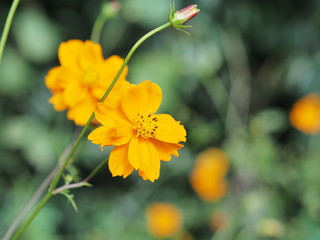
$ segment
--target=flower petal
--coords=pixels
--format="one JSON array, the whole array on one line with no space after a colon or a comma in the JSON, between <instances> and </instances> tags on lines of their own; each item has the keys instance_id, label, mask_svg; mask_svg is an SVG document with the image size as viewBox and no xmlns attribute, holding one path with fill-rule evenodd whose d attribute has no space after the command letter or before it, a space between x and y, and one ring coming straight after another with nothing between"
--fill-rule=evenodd
<instances>
[{"instance_id":1,"label":"flower petal","mask_svg":"<svg viewBox=\"0 0 320 240\"><path fill-rule=\"evenodd\" d=\"M45 85L51 90L60 90L62 87L61 81L58 80L62 79L60 77L62 69L62 68L63 67L59 66L51 69L45 77Z\"/></svg>"},{"instance_id":2,"label":"flower petal","mask_svg":"<svg viewBox=\"0 0 320 240\"><path fill-rule=\"evenodd\" d=\"M80 69L79 60L79 54L83 45L83 42L80 40L69 40L69 41L61 43L58 50L58 57L60 62L62 66L70 67L76 70L78 70Z\"/></svg>"},{"instance_id":3,"label":"flower petal","mask_svg":"<svg viewBox=\"0 0 320 240\"><path fill-rule=\"evenodd\" d=\"M124 59L118 56L114 55L105 60L101 66L101 67L98 84L106 90L114 79L118 72L124 61ZM125 81L128 71L128 67L126 66L120 76L115 86L119 85L120 82Z\"/></svg>"},{"instance_id":4,"label":"flower petal","mask_svg":"<svg viewBox=\"0 0 320 240\"><path fill-rule=\"evenodd\" d=\"M159 119L158 120L159 126L156 133L156 139L164 142L173 143L177 143L182 141L185 142L186 140L186 131L183 125L180 124L180 122L176 121L168 114L159 114L155 116Z\"/></svg>"},{"instance_id":5,"label":"flower petal","mask_svg":"<svg viewBox=\"0 0 320 240\"><path fill-rule=\"evenodd\" d=\"M136 137L132 138L129 144L129 153L128 155L130 164L136 169L142 172L143 172L144 179L148 179L153 182L154 180L159 178L160 172L160 158L158 153L154 145L149 141L139 137Z\"/></svg>"},{"instance_id":6,"label":"flower petal","mask_svg":"<svg viewBox=\"0 0 320 240\"><path fill-rule=\"evenodd\" d=\"M69 120L73 120L77 125L84 126L87 122L89 118L93 112L96 105L96 100L88 94L88 96L85 101L82 102L72 107L68 110L67 116Z\"/></svg>"},{"instance_id":7,"label":"flower petal","mask_svg":"<svg viewBox=\"0 0 320 240\"><path fill-rule=\"evenodd\" d=\"M65 103L63 99L63 92L56 92L49 100L49 102L53 104L55 110L58 111L62 111L66 109L67 109L68 106Z\"/></svg>"},{"instance_id":8,"label":"flower petal","mask_svg":"<svg viewBox=\"0 0 320 240\"><path fill-rule=\"evenodd\" d=\"M162 99L162 95L161 88L156 84L149 81L144 81L138 85L129 89L127 93L123 97L121 104L123 110L127 117L132 121L134 121L138 114L144 114L155 113L158 109L161 103Z\"/></svg>"},{"instance_id":9,"label":"flower petal","mask_svg":"<svg viewBox=\"0 0 320 240\"><path fill-rule=\"evenodd\" d=\"M81 50L80 48L79 58L80 64L82 69L87 69L88 67L92 67L96 68L103 63L104 59L102 53L102 49L100 44L87 40L82 45Z\"/></svg>"},{"instance_id":10,"label":"flower petal","mask_svg":"<svg viewBox=\"0 0 320 240\"><path fill-rule=\"evenodd\" d=\"M151 140L156 149L157 149L160 159L164 161L170 161L171 159L171 155L178 156L179 156L178 151L176 151L183 147L183 145L182 144L174 143L170 143L164 142L154 139L153 139Z\"/></svg>"},{"instance_id":11,"label":"flower petal","mask_svg":"<svg viewBox=\"0 0 320 240\"><path fill-rule=\"evenodd\" d=\"M134 169L131 165L128 159L128 144L116 147L111 151L108 164L109 164L109 168L112 174L112 176L122 176L125 178L129 175L131 174Z\"/></svg>"},{"instance_id":12,"label":"flower petal","mask_svg":"<svg viewBox=\"0 0 320 240\"><path fill-rule=\"evenodd\" d=\"M108 146L113 145L113 136L116 135L116 129L114 128L109 127L101 126L92 131L88 136L88 139L92 141L92 143L96 144L100 144L100 147L103 148L104 146Z\"/></svg>"},{"instance_id":13,"label":"flower petal","mask_svg":"<svg viewBox=\"0 0 320 240\"><path fill-rule=\"evenodd\" d=\"M112 104L112 102L107 102L109 103L98 103L96 108L95 111L95 116L99 122L106 126L114 125L116 121L119 125L124 126L122 125L127 126L130 128L132 127L132 123L128 120L121 110Z\"/></svg>"},{"instance_id":14,"label":"flower petal","mask_svg":"<svg viewBox=\"0 0 320 240\"><path fill-rule=\"evenodd\" d=\"M88 89L84 86L80 84L81 83L74 81L72 81L67 84L67 85L64 92L63 91L64 101L69 107L73 107L78 104L85 99L88 98L89 92L88 94Z\"/></svg>"}]
</instances>

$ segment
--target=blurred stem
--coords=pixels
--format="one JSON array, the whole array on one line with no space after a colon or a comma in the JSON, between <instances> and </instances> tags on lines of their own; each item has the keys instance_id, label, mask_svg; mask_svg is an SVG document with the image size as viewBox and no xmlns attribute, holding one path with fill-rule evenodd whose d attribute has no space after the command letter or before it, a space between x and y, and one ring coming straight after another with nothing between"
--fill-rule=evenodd
<instances>
[{"instance_id":1,"label":"blurred stem","mask_svg":"<svg viewBox=\"0 0 320 240\"><path fill-rule=\"evenodd\" d=\"M100 13L95 22L92 31L91 36L91 40L97 42L99 42L102 30L104 25L106 21L112 19L110 18L114 18L117 14L120 8L120 3L116 1L111 1L107 2L104 2L101 6Z\"/></svg>"},{"instance_id":2,"label":"blurred stem","mask_svg":"<svg viewBox=\"0 0 320 240\"><path fill-rule=\"evenodd\" d=\"M16 229L22 220L32 207L39 199L43 193L48 187L54 177L59 169L59 163L63 161L67 156L68 155L71 148L71 147L70 143L64 150L58 161L58 162L56 166L50 173L38 188L31 198L20 212L18 216L15 219L5 234L3 240L9 240ZM80 131L76 131L75 135L74 133L73 142L78 136Z\"/></svg>"},{"instance_id":3,"label":"blurred stem","mask_svg":"<svg viewBox=\"0 0 320 240\"><path fill-rule=\"evenodd\" d=\"M6 42L9 32L14 15L16 10L19 3L19 0L14 0L12 4L8 15L5 23L1 38L0 43L0 64L1 62L3 53Z\"/></svg>"},{"instance_id":4,"label":"blurred stem","mask_svg":"<svg viewBox=\"0 0 320 240\"><path fill-rule=\"evenodd\" d=\"M68 165L76 149L79 144L94 118L94 111L88 120L86 124L80 133L78 138L75 141L68 155L59 170L57 174L53 179L49 187L48 193L44 197L43 199L38 205L32 214L19 229L12 239L13 240L17 239L21 235L44 206L48 200L52 197L56 187L65 169ZM172 25L168 22L164 24L147 33L136 42L127 55L123 63L114 79L100 101L103 102L107 97L116 83L132 56L139 46L146 40L153 35ZM96 172L94 169L93 173L95 174Z\"/></svg>"},{"instance_id":5,"label":"blurred stem","mask_svg":"<svg viewBox=\"0 0 320 240\"><path fill-rule=\"evenodd\" d=\"M90 38L92 41L99 42L102 30L103 27L105 23L108 19L104 14L100 13L100 14L97 18L94 24L93 29L91 34L91 38Z\"/></svg>"},{"instance_id":6,"label":"blurred stem","mask_svg":"<svg viewBox=\"0 0 320 240\"><path fill-rule=\"evenodd\" d=\"M222 41L221 41L228 69L229 70L230 82L229 105L227 110L226 123L229 132L233 132L235 130L240 127L246 127L248 123L248 118L250 109L251 97L252 88L251 83L252 82L251 77L247 54L245 49L243 41L239 32L235 28L230 30L221 32Z\"/></svg>"},{"instance_id":7,"label":"blurred stem","mask_svg":"<svg viewBox=\"0 0 320 240\"><path fill-rule=\"evenodd\" d=\"M40 197L44 191L49 185L52 180L58 169L58 167L57 165L42 183L38 188L32 197L20 212L19 214L9 228L4 237L3 240L9 240L17 227L26 214L34 204Z\"/></svg>"},{"instance_id":8,"label":"blurred stem","mask_svg":"<svg viewBox=\"0 0 320 240\"><path fill-rule=\"evenodd\" d=\"M35 218L42 208L47 202L51 197L52 196L52 192L48 192L42 200L38 205L37 207L32 214L28 219L19 229L13 237L12 240L15 240L19 238L19 237L26 229L32 221Z\"/></svg>"}]
</instances>

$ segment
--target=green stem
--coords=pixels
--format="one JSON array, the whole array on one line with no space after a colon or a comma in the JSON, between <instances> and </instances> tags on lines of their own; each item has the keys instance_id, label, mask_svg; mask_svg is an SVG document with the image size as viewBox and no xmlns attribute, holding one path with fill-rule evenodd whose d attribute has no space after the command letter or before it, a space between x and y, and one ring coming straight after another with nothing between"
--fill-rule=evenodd
<instances>
[{"instance_id":1,"label":"green stem","mask_svg":"<svg viewBox=\"0 0 320 240\"><path fill-rule=\"evenodd\" d=\"M107 19L104 15L100 14L102 15L99 15L94 24L90 39L93 41L98 42L99 42L103 26Z\"/></svg>"},{"instance_id":2,"label":"green stem","mask_svg":"<svg viewBox=\"0 0 320 240\"><path fill-rule=\"evenodd\" d=\"M20 228L17 232L13 237L14 240L18 238L24 231L29 225L33 219L52 196L55 189L65 169L71 160L72 156L84 135L88 128L89 128L90 124L94 118L94 113L92 113L89 119L76 140L66 159L64 161L57 174L53 179L50 185L48 192L43 199L36 208L32 214ZM147 39L156 33L172 25L169 21L168 23L162 25L146 34L136 42L127 55L124 61L117 74L105 93L100 101L101 102L105 101L105 100L109 94L119 78L125 67L138 47ZM93 172L93 176L96 172L96 168ZM98 165L101 167L97 171L103 166Z\"/></svg>"},{"instance_id":3,"label":"green stem","mask_svg":"<svg viewBox=\"0 0 320 240\"><path fill-rule=\"evenodd\" d=\"M12 4L8 15L5 23L1 38L0 43L0 64L1 62L3 53L6 42L9 32L14 15L16 10L19 3L19 0L14 0Z\"/></svg>"},{"instance_id":4,"label":"green stem","mask_svg":"<svg viewBox=\"0 0 320 240\"><path fill-rule=\"evenodd\" d=\"M139 39L131 49L127 55L115 78L110 85L108 89L103 96L100 102L103 102L109 94L112 89L116 83L122 72L129 61L133 54L140 45L147 39L156 33L172 25L170 24L172 23L168 22L167 23L162 25L155 29L149 32Z\"/></svg>"},{"instance_id":5,"label":"green stem","mask_svg":"<svg viewBox=\"0 0 320 240\"><path fill-rule=\"evenodd\" d=\"M80 182L69 184L63 186L58 188L53 191L53 195L55 195L59 193L64 190L68 189L77 188L84 186L92 186L89 184L88 183L95 174L107 163L109 158L107 158L103 160L85 179Z\"/></svg>"},{"instance_id":6,"label":"green stem","mask_svg":"<svg viewBox=\"0 0 320 240\"><path fill-rule=\"evenodd\" d=\"M49 191L38 205L37 207L32 214L28 219L25 224L22 225L13 237L12 240L16 240L26 229L32 221L37 215L47 202L51 197L52 195L51 191L50 193Z\"/></svg>"},{"instance_id":7,"label":"green stem","mask_svg":"<svg viewBox=\"0 0 320 240\"><path fill-rule=\"evenodd\" d=\"M103 166L108 162L109 158L104 159L89 175L88 176L88 177L83 180L83 182L87 182L90 181L90 180Z\"/></svg>"}]
</instances>

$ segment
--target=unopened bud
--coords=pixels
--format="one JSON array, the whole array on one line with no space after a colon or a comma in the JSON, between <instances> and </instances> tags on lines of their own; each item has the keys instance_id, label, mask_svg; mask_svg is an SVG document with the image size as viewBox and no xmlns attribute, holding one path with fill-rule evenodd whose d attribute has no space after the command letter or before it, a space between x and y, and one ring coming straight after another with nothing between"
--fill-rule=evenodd
<instances>
[{"instance_id":1,"label":"unopened bud","mask_svg":"<svg viewBox=\"0 0 320 240\"><path fill-rule=\"evenodd\" d=\"M121 6L119 2L117 1L110 1L112 2L107 2L103 4L102 8L102 12L105 17L107 18L111 18L115 17L120 10Z\"/></svg>"},{"instance_id":2,"label":"unopened bud","mask_svg":"<svg viewBox=\"0 0 320 240\"><path fill-rule=\"evenodd\" d=\"M170 16L170 21L173 27L178 28L186 28L181 24L183 24L197 15L200 11L197 7L197 6L198 5L195 4L191 5L178 11L175 11L172 6Z\"/></svg>"}]
</instances>

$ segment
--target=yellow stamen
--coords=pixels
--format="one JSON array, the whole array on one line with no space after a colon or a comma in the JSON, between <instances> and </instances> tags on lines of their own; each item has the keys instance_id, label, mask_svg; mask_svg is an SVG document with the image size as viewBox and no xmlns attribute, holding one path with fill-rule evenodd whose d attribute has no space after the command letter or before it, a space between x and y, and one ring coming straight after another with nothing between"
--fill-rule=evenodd
<instances>
[{"instance_id":1,"label":"yellow stamen","mask_svg":"<svg viewBox=\"0 0 320 240\"><path fill-rule=\"evenodd\" d=\"M158 120L158 118L154 116L154 113L149 113L151 114L138 114L138 115L134 123L133 129L137 131L137 136L140 136L145 139L152 138L154 138L158 127L159 127Z\"/></svg>"}]
</instances>

